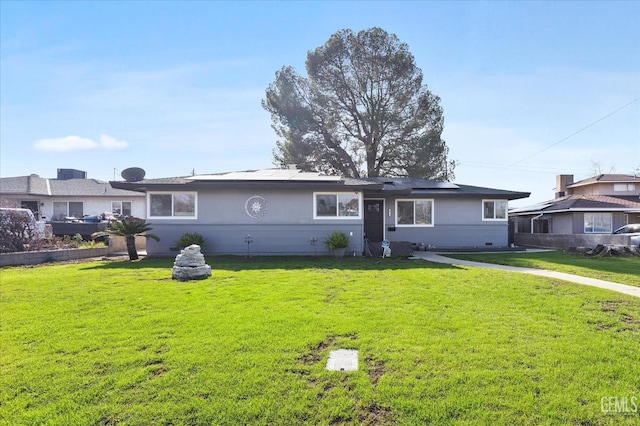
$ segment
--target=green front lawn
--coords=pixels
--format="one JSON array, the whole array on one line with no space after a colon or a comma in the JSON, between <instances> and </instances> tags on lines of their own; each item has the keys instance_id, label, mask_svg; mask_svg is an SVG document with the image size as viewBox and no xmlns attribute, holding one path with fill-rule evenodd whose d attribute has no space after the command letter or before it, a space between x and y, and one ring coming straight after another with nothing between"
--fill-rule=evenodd
<instances>
[{"instance_id":1,"label":"green front lawn","mask_svg":"<svg viewBox=\"0 0 640 426\"><path fill-rule=\"evenodd\" d=\"M576 254L559 251L548 251L544 252L512 252L506 253L444 254L448 257L459 259L513 266L541 269L545 269L567 273L640 287L640 257L589 257L582 254Z\"/></svg>"},{"instance_id":2,"label":"green front lawn","mask_svg":"<svg viewBox=\"0 0 640 426\"><path fill-rule=\"evenodd\" d=\"M640 397L640 299L608 291L534 276L474 268L467 269L415 260L347 258L210 258L214 276L204 281L183 283L170 280L172 260L145 260L137 262L100 262L0 269L0 424L131 425L170 424L206 425L267 424L495 424L638 424L640 416L630 403L611 414L616 402ZM329 372L324 369L330 349L359 349L359 369L354 373Z\"/></svg>"}]
</instances>

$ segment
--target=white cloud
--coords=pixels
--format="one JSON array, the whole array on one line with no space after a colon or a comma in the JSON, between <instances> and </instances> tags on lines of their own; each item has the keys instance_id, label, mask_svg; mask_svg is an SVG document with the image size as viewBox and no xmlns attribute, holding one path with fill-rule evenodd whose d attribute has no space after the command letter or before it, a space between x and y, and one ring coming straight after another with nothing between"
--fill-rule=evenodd
<instances>
[{"instance_id":1,"label":"white cloud","mask_svg":"<svg viewBox=\"0 0 640 426\"><path fill-rule=\"evenodd\" d=\"M120 149L124 149L128 147L128 143L126 141L118 140L114 138L107 135L100 135L100 147L111 150Z\"/></svg>"},{"instance_id":2,"label":"white cloud","mask_svg":"<svg viewBox=\"0 0 640 426\"><path fill-rule=\"evenodd\" d=\"M35 142L34 146L37 150L59 152L78 151L98 149L105 149L109 150L120 149L124 149L128 147L128 143L125 141L116 139L107 135L101 135L98 141L74 135L64 137L60 138L42 139Z\"/></svg>"}]
</instances>

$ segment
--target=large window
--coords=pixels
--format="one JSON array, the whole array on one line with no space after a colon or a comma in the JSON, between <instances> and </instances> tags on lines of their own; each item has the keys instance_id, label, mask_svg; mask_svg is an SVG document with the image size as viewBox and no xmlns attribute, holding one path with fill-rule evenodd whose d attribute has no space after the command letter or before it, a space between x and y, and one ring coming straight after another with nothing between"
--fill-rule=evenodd
<instances>
[{"instance_id":1,"label":"large window","mask_svg":"<svg viewBox=\"0 0 640 426\"><path fill-rule=\"evenodd\" d=\"M433 226L433 200L397 200L396 205L396 213L397 211L396 222L396 226Z\"/></svg>"},{"instance_id":2,"label":"large window","mask_svg":"<svg viewBox=\"0 0 640 426\"><path fill-rule=\"evenodd\" d=\"M584 233L612 233L612 213L584 213Z\"/></svg>"},{"instance_id":3,"label":"large window","mask_svg":"<svg viewBox=\"0 0 640 426\"><path fill-rule=\"evenodd\" d=\"M84 215L83 206L83 202L70 202L65 201L61 202L53 202L53 220L62 220L66 217L82 218Z\"/></svg>"},{"instance_id":4,"label":"large window","mask_svg":"<svg viewBox=\"0 0 640 426\"><path fill-rule=\"evenodd\" d=\"M348 193L314 193L314 218L319 219L329 219L336 218L351 219L349 218L357 219L361 217L361 199L360 194Z\"/></svg>"},{"instance_id":5,"label":"large window","mask_svg":"<svg viewBox=\"0 0 640 426\"><path fill-rule=\"evenodd\" d=\"M633 183L618 183L614 184L614 191L619 192L631 192L635 191L635 184Z\"/></svg>"},{"instance_id":6,"label":"large window","mask_svg":"<svg viewBox=\"0 0 640 426\"><path fill-rule=\"evenodd\" d=\"M131 216L132 214L132 203L127 201L112 201L112 214L122 216Z\"/></svg>"},{"instance_id":7,"label":"large window","mask_svg":"<svg viewBox=\"0 0 640 426\"><path fill-rule=\"evenodd\" d=\"M168 193L149 193L149 217L182 218L189 218L196 219L196 214L197 198L195 192L190 192Z\"/></svg>"},{"instance_id":8,"label":"large window","mask_svg":"<svg viewBox=\"0 0 640 426\"><path fill-rule=\"evenodd\" d=\"M507 220L507 201L503 200L483 200L483 220Z\"/></svg>"}]
</instances>

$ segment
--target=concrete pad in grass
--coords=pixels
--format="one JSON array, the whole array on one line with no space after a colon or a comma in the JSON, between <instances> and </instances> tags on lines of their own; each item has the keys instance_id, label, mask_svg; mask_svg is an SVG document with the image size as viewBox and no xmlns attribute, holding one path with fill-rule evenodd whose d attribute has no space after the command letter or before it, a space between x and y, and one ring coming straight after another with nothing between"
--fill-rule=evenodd
<instances>
[{"instance_id":1,"label":"concrete pad in grass","mask_svg":"<svg viewBox=\"0 0 640 426\"><path fill-rule=\"evenodd\" d=\"M328 361L327 362L326 369L330 371L358 371L358 350L342 349L338 349L330 352Z\"/></svg>"}]
</instances>

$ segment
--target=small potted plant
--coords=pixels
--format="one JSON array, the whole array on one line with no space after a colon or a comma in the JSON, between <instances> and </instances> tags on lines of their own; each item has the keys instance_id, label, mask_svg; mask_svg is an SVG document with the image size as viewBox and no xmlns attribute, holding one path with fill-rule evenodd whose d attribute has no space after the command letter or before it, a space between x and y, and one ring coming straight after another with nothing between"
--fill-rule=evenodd
<instances>
[{"instance_id":1,"label":"small potted plant","mask_svg":"<svg viewBox=\"0 0 640 426\"><path fill-rule=\"evenodd\" d=\"M335 257L343 257L346 249L349 243L348 238L346 234L340 231L334 231L331 235L324 240L324 242L328 249L333 252Z\"/></svg>"}]
</instances>

